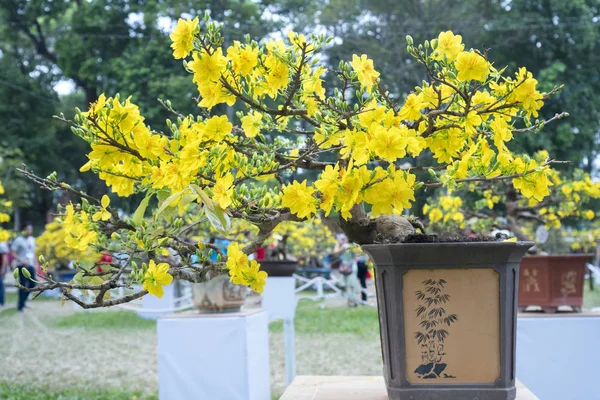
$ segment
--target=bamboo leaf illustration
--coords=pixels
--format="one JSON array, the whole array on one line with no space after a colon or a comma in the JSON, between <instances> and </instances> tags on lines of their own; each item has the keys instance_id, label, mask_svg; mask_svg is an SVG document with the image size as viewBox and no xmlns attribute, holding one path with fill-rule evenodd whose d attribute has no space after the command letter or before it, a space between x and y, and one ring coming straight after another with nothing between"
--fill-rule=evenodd
<instances>
[{"instance_id":1,"label":"bamboo leaf illustration","mask_svg":"<svg viewBox=\"0 0 600 400\"><path fill-rule=\"evenodd\" d=\"M417 309L415 310L417 314L417 318L418 317L423 313L427 310L426 309L425 307L421 305L422 306L417 307Z\"/></svg>"},{"instance_id":2,"label":"bamboo leaf illustration","mask_svg":"<svg viewBox=\"0 0 600 400\"><path fill-rule=\"evenodd\" d=\"M426 340L426 335L420 332L416 332L415 334L415 338L418 342L418 344L420 344L424 341Z\"/></svg>"},{"instance_id":3,"label":"bamboo leaf illustration","mask_svg":"<svg viewBox=\"0 0 600 400\"><path fill-rule=\"evenodd\" d=\"M423 282L424 285L428 285L435 284L435 281L431 280L432 279L428 279L424 281Z\"/></svg>"},{"instance_id":4,"label":"bamboo leaf illustration","mask_svg":"<svg viewBox=\"0 0 600 400\"><path fill-rule=\"evenodd\" d=\"M456 321L457 321L458 318L456 314L452 314L444 318L444 323L445 323L449 326Z\"/></svg>"},{"instance_id":5,"label":"bamboo leaf illustration","mask_svg":"<svg viewBox=\"0 0 600 400\"><path fill-rule=\"evenodd\" d=\"M441 291L441 289L437 287L433 286L429 286L426 291L431 294L436 295L440 293Z\"/></svg>"},{"instance_id":6,"label":"bamboo leaf illustration","mask_svg":"<svg viewBox=\"0 0 600 400\"><path fill-rule=\"evenodd\" d=\"M450 297L451 296L447 294L443 294L439 296L439 301L445 303L449 301Z\"/></svg>"},{"instance_id":7,"label":"bamboo leaf illustration","mask_svg":"<svg viewBox=\"0 0 600 400\"><path fill-rule=\"evenodd\" d=\"M415 294L418 300L422 300L425 296L425 294L421 291L419 290L415 292Z\"/></svg>"},{"instance_id":8,"label":"bamboo leaf illustration","mask_svg":"<svg viewBox=\"0 0 600 400\"><path fill-rule=\"evenodd\" d=\"M442 287L444 287L444 284L448 282L443 279L440 279L438 282L438 284Z\"/></svg>"},{"instance_id":9,"label":"bamboo leaf illustration","mask_svg":"<svg viewBox=\"0 0 600 400\"><path fill-rule=\"evenodd\" d=\"M439 330L437 330L437 337L439 341L443 342L448 335L448 331L441 329Z\"/></svg>"}]
</instances>

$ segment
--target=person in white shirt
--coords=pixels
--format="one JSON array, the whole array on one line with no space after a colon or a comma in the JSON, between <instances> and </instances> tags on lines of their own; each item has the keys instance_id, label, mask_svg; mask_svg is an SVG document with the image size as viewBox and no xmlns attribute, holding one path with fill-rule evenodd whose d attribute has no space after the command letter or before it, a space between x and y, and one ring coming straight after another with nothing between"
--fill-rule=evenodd
<instances>
[{"instance_id":1,"label":"person in white shirt","mask_svg":"<svg viewBox=\"0 0 600 400\"><path fill-rule=\"evenodd\" d=\"M35 239L32 235L32 225L27 223L22 232L13 242L11 248L11 252L13 257L16 261L19 272L19 281L20 285L26 288L32 288L36 285L33 280L35 280L35 248L36 246ZM18 303L17 308L19 312L22 312L25 307L26 301L30 293L22 289L19 289ZM29 278L25 277L23 273L23 269L27 269L31 277Z\"/></svg>"}]
</instances>

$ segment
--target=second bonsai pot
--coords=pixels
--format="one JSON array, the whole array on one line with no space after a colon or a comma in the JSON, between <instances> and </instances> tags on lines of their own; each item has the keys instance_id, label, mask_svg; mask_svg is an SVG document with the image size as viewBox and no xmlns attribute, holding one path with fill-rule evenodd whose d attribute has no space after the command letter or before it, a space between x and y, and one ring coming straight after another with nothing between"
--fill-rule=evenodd
<instances>
[{"instance_id":1,"label":"second bonsai pot","mask_svg":"<svg viewBox=\"0 0 600 400\"><path fill-rule=\"evenodd\" d=\"M298 265L297 261L281 260L270 261L264 260L263 261L259 261L261 270L267 273L269 277L287 277L292 276L295 272Z\"/></svg>"},{"instance_id":2,"label":"second bonsai pot","mask_svg":"<svg viewBox=\"0 0 600 400\"><path fill-rule=\"evenodd\" d=\"M361 246L371 256L375 264L377 294L385 378L389 400L513 400L516 396L515 384L517 293L520 261L532 242L483 242L457 243L428 243L373 245Z\"/></svg>"}]
</instances>

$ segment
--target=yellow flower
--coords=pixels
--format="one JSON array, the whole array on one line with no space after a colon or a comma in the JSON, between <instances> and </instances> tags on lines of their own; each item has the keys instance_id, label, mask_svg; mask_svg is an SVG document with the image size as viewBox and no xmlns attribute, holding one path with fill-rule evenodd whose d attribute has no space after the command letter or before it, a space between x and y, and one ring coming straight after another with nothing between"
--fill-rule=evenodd
<instances>
[{"instance_id":1,"label":"yellow flower","mask_svg":"<svg viewBox=\"0 0 600 400\"><path fill-rule=\"evenodd\" d=\"M350 64L356 73L361 86L365 87L370 94L372 87L375 83L380 74L374 69L373 60L367 58L367 55L364 54L359 57L355 53L352 58L352 62Z\"/></svg>"},{"instance_id":2,"label":"yellow flower","mask_svg":"<svg viewBox=\"0 0 600 400\"><path fill-rule=\"evenodd\" d=\"M4 194L5 192L5 190L1 182L0 183L0 195Z\"/></svg>"},{"instance_id":3,"label":"yellow flower","mask_svg":"<svg viewBox=\"0 0 600 400\"><path fill-rule=\"evenodd\" d=\"M282 206L290 208L291 212L301 218L305 218L309 217L314 213L316 213L316 207L314 195L314 188L306 186L306 180L301 183L295 182L283 188L283 194L281 200Z\"/></svg>"},{"instance_id":4,"label":"yellow flower","mask_svg":"<svg viewBox=\"0 0 600 400\"><path fill-rule=\"evenodd\" d=\"M442 219L443 218L443 214L441 210L438 208L433 208L429 213L429 219L432 223L436 223Z\"/></svg>"},{"instance_id":5,"label":"yellow flower","mask_svg":"<svg viewBox=\"0 0 600 400\"><path fill-rule=\"evenodd\" d=\"M198 25L198 16L193 20L185 20L180 18L174 30L170 35L170 39L174 42L170 45L173 50L173 55L175 59L181 59L187 57L193 49L193 35Z\"/></svg>"},{"instance_id":6,"label":"yellow flower","mask_svg":"<svg viewBox=\"0 0 600 400\"><path fill-rule=\"evenodd\" d=\"M228 245L227 252L227 259L226 266L229 270L230 275L230 279L233 283L236 276L240 276L244 268L246 268L248 263L248 257L242 250L237 242L232 242ZM239 284L245 284L244 282Z\"/></svg>"},{"instance_id":7,"label":"yellow flower","mask_svg":"<svg viewBox=\"0 0 600 400\"><path fill-rule=\"evenodd\" d=\"M234 45L229 47L227 50L227 57L232 60L232 68L235 73L242 75L247 75L251 74L258 63L258 47L253 47L249 45L242 46L239 41L234 41Z\"/></svg>"},{"instance_id":8,"label":"yellow flower","mask_svg":"<svg viewBox=\"0 0 600 400\"><path fill-rule=\"evenodd\" d=\"M217 48L211 56L205 50L198 56L195 52L193 55L193 60L187 64L194 73L193 81L200 86L216 82L220 79L221 75L225 70L227 65L227 59L223 56L221 48Z\"/></svg>"},{"instance_id":9,"label":"yellow flower","mask_svg":"<svg viewBox=\"0 0 600 400\"><path fill-rule=\"evenodd\" d=\"M452 31L446 31L439 34L437 41L437 45L436 49L434 53L434 58L437 60L442 60L445 55L447 61L450 62L454 61L457 57L459 53L463 51L464 47L462 43L462 35L454 35Z\"/></svg>"},{"instance_id":10,"label":"yellow flower","mask_svg":"<svg viewBox=\"0 0 600 400\"><path fill-rule=\"evenodd\" d=\"M465 132L469 135L475 135L477 132L476 128L482 124L482 118L476 113L478 112L471 110L467 115L464 120L464 122Z\"/></svg>"},{"instance_id":11,"label":"yellow flower","mask_svg":"<svg viewBox=\"0 0 600 400\"><path fill-rule=\"evenodd\" d=\"M513 238L509 238L502 241L504 242L517 242L517 238L515 237L511 237Z\"/></svg>"},{"instance_id":12,"label":"yellow flower","mask_svg":"<svg viewBox=\"0 0 600 400\"><path fill-rule=\"evenodd\" d=\"M538 110L543 106L543 96L536 88L538 81L532 77L531 73L526 71L525 68L521 68L518 74L521 80L520 81L515 88L512 94L515 100L521 103L521 105L527 112L528 118L532 115L537 118L538 114Z\"/></svg>"},{"instance_id":13,"label":"yellow flower","mask_svg":"<svg viewBox=\"0 0 600 400\"><path fill-rule=\"evenodd\" d=\"M421 110L427 106L427 102L422 94L417 95L413 93L408 96L402 108L399 113L399 115L402 120L406 120L413 121L418 120L422 117Z\"/></svg>"},{"instance_id":14,"label":"yellow flower","mask_svg":"<svg viewBox=\"0 0 600 400\"><path fill-rule=\"evenodd\" d=\"M234 177L229 173L222 177L216 179L216 183L212 189L214 194L212 199L217 202L222 209L226 209L232 202L232 198L234 190L232 186L234 179Z\"/></svg>"},{"instance_id":15,"label":"yellow flower","mask_svg":"<svg viewBox=\"0 0 600 400\"><path fill-rule=\"evenodd\" d=\"M251 113L253 114L249 114L241 118L242 128L244 132L247 137L254 137L260 132L262 117L264 116L259 112L255 111Z\"/></svg>"},{"instance_id":16,"label":"yellow flower","mask_svg":"<svg viewBox=\"0 0 600 400\"><path fill-rule=\"evenodd\" d=\"M394 162L399 158L403 158L406 154L407 138L401 134L401 130L397 128L386 129L378 125L373 133L373 137L369 144L369 149L382 159L390 162Z\"/></svg>"},{"instance_id":17,"label":"yellow flower","mask_svg":"<svg viewBox=\"0 0 600 400\"><path fill-rule=\"evenodd\" d=\"M107 209L110 203L110 199L107 195L103 195L101 199L101 207L92 217L93 221L98 221L100 220L105 221L110 219L111 218L111 214Z\"/></svg>"},{"instance_id":18,"label":"yellow flower","mask_svg":"<svg viewBox=\"0 0 600 400\"><path fill-rule=\"evenodd\" d=\"M447 211L448 210L454 207L454 201L452 197L450 196L444 196L440 199L440 203L443 209Z\"/></svg>"},{"instance_id":19,"label":"yellow flower","mask_svg":"<svg viewBox=\"0 0 600 400\"><path fill-rule=\"evenodd\" d=\"M220 116L214 116L207 120L206 121L205 129L204 133L207 140L212 140L216 142L220 142L228 135L232 132L233 126L229 121L226 115L222 115Z\"/></svg>"},{"instance_id":20,"label":"yellow flower","mask_svg":"<svg viewBox=\"0 0 600 400\"><path fill-rule=\"evenodd\" d=\"M246 283L250 288L256 292L261 293L263 292L266 283L267 273L259 270L260 266L258 262L252 259L248 268L245 272L244 270L243 273Z\"/></svg>"},{"instance_id":21,"label":"yellow flower","mask_svg":"<svg viewBox=\"0 0 600 400\"><path fill-rule=\"evenodd\" d=\"M590 210L586 210L588 211L585 211L584 216L585 219L592 220L594 219L595 215L594 211Z\"/></svg>"},{"instance_id":22,"label":"yellow flower","mask_svg":"<svg viewBox=\"0 0 600 400\"><path fill-rule=\"evenodd\" d=\"M168 273L169 268L169 264L163 263L155 264L155 260L150 260L148 268L144 276L143 286L143 290L149 291L147 292L161 299L164 294L163 286L171 284L173 280L173 276Z\"/></svg>"},{"instance_id":23,"label":"yellow flower","mask_svg":"<svg viewBox=\"0 0 600 400\"><path fill-rule=\"evenodd\" d=\"M489 68L488 63L482 56L471 50L468 52L461 52L458 56L455 65L458 71L458 80L463 81L475 80L484 82L489 73Z\"/></svg>"}]
</instances>

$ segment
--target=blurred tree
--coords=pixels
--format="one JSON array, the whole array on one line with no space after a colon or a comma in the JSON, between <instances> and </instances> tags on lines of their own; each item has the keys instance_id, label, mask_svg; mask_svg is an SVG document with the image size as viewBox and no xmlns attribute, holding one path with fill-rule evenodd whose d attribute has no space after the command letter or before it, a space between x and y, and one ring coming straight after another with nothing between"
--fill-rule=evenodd
<instances>
[{"instance_id":1,"label":"blurred tree","mask_svg":"<svg viewBox=\"0 0 600 400\"><path fill-rule=\"evenodd\" d=\"M113 94L119 90L122 96L133 96L145 114L149 125L163 131L168 112L158 103L157 98L173 98L180 102L172 104L181 112L190 112L198 108L191 95L198 91L182 72L182 62L174 60L169 49L170 41L168 34L172 26L181 15L196 15L208 10L214 19L225 23L226 41L241 40L243 31L258 40L278 30L284 23L274 16L294 11L294 6L276 10L274 1L225 0L221 1L161 0L96 0L92 1L44 0L0 0L0 123L4 128L2 137L10 147L23 149L23 161L38 173L47 174L56 169L60 178L73 182L86 191L96 195L106 191L106 187L91 173L82 174L77 171L86 161L80 147L86 144L71 134L68 127L51 119L52 115L62 112L70 118L75 107L85 108L102 92ZM31 218L37 220L49 210L56 199L42 195L37 187L31 198L32 207ZM59 97L55 91L57 84L66 85L73 83L76 89L74 93Z\"/></svg>"}]
</instances>

